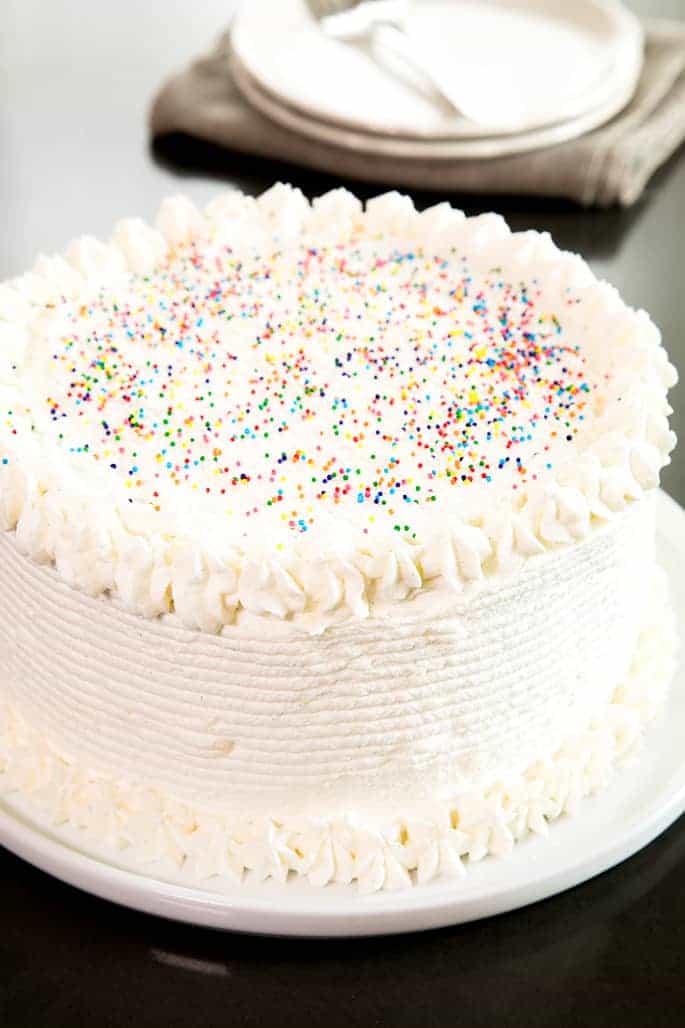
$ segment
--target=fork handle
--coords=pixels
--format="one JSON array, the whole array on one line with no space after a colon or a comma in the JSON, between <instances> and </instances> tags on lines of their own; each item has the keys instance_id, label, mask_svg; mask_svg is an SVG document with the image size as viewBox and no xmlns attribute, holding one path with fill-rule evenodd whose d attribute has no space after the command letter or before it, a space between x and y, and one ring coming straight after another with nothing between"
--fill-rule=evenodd
<instances>
[{"instance_id":1,"label":"fork handle","mask_svg":"<svg viewBox=\"0 0 685 1028\"><path fill-rule=\"evenodd\" d=\"M393 24L382 22L378 22L371 27L371 39L373 44L377 44L399 58L420 75L435 95L445 105L449 108L450 113L464 114L460 106L441 82L433 67L429 57L410 38L405 31Z\"/></svg>"}]
</instances>

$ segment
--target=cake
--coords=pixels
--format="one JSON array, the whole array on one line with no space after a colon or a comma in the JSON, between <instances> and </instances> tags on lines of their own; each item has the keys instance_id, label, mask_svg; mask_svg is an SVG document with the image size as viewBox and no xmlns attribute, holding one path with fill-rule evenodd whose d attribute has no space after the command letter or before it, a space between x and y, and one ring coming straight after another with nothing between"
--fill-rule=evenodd
<instances>
[{"instance_id":1,"label":"cake","mask_svg":"<svg viewBox=\"0 0 685 1028\"><path fill-rule=\"evenodd\" d=\"M468 218L444 203L418 213L408 198L392 192L362 203L340 188L309 203L298 190L279 184L255 200L233 191L216 197L203 213L181 196L164 200L154 228L135 218L117 223L110 244L86 236L0 288L0 789L19 798L41 824L66 825L135 866L180 870L188 879L304 876L314 885L355 882L366 892L466 874L471 861L505 854L606 783L663 701L673 667L675 639L664 576L655 559L655 488L674 442L666 394L676 377L647 314L632 310L576 256L559 250L545 233L515 233L494 213Z\"/></svg>"}]
</instances>

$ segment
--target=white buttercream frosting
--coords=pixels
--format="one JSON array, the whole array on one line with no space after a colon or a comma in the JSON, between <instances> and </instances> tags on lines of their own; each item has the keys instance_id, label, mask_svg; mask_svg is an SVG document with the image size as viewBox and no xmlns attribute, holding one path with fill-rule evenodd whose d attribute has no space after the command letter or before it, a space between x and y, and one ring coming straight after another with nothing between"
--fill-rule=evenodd
<instances>
[{"instance_id":1,"label":"white buttercream frosting","mask_svg":"<svg viewBox=\"0 0 685 1028\"><path fill-rule=\"evenodd\" d=\"M369 613L443 583L459 593L519 567L526 558L588 537L594 523L608 521L654 487L674 441L665 394L675 375L649 317L626 307L612 288L597 281L580 258L558 251L544 234L511 232L496 214L467 218L444 203L418 214L408 198L391 193L362 204L343 189L308 203L298 191L279 185L255 201L235 192L219 197L202 214L184 197L164 201L154 230L135 218L118 223L110 246L85 236L68 247L67 260L41 258L33 272L0 288L0 528L14 531L23 550L90 594L110 593L145 617L174 611L188 627L217 632L243 611L293 621L309 631Z\"/></svg>"}]
</instances>

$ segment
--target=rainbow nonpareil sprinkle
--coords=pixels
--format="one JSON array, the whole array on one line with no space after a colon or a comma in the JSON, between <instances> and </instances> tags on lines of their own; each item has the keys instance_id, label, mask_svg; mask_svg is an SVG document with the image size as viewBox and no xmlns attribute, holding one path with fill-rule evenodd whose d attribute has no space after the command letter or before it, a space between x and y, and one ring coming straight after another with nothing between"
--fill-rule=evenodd
<instances>
[{"instance_id":1,"label":"rainbow nonpareil sprinkle","mask_svg":"<svg viewBox=\"0 0 685 1028\"><path fill-rule=\"evenodd\" d=\"M475 270L459 252L440 256L380 239L248 255L190 245L181 248L151 276L128 275L120 284L101 289L87 303L67 305L46 345L50 388L40 401L57 443L79 461L93 462L121 480L129 498L163 509L179 491L203 497L227 518L248 521L269 513L297 534L308 531L322 511L340 510L370 525L382 519L397 532L413 535L415 513L459 492L493 487L514 491L545 473L581 429L593 384L587 380L581 340L566 338L563 310L547 310L536 280L512 282L497 268Z\"/></svg>"}]
</instances>

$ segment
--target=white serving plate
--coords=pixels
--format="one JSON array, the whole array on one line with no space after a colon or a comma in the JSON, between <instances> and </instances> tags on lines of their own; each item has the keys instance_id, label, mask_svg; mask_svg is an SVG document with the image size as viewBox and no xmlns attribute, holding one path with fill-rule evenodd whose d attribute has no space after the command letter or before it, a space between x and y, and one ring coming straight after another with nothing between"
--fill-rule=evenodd
<instances>
[{"instance_id":1,"label":"white serving plate","mask_svg":"<svg viewBox=\"0 0 685 1028\"><path fill-rule=\"evenodd\" d=\"M363 131L321 120L284 103L261 86L244 67L237 53L233 52L230 58L232 74L238 88L251 105L276 123L307 137L370 156L413 160L446 161L492 158L535 150L559 144L583 135L607 122L624 108L633 96L642 66L641 49L633 51L632 62L623 62L621 76L615 79L613 91L598 105L575 118L512 135L484 136L474 138L412 139Z\"/></svg>"},{"instance_id":2,"label":"white serving plate","mask_svg":"<svg viewBox=\"0 0 685 1028\"><path fill-rule=\"evenodd\" d=\"M326 36L312 19L303 0L251 0L240 7L232 26L232 47L243 68L272 100L314 120L353 130L416 140L462 140L522 133L574 120L607 103L642 50L642 32L639 21L616 0L426 0L414 2L407 30L417 44L467 92L479 95L479 103L494 111L486 128L441 109L409 84L386 70L366 50Z\"/></svg>"},{"instance_id":3,"label":"white serving plate","mask_svg":"<svg viewBox=\"0 0 685 1028\"><path fill-rule=\"evenodd\" d=\"M577 815L554 822L546 839L532 837L519 845L503 860L490 857L470 867L464 879L435 882L400 891L360 896L355 886L330 886L320 889L294 878L283 884L247 880L241 885L215 878L198 887L184 881L183 875L124 866L123 859L87 851L77 830L47 829L32 821L27 809L18 802L5 800L0 806L0 843L39 868L79 888L134 909L203 926L247 932L307 937L363 936L421 930L470 921L518 908L566 890L616 865L653 840L685 811L685 764L682 741L685 724L685 667L681 661L665 711L649 729L644 747L631 767L623 769L601 794L582 803ZM658 502L658 554L668 573L679 624L685 622L685 511L663 493ZM605 888L613 888L610 876Z\"/></svg>"}]
</instances>

